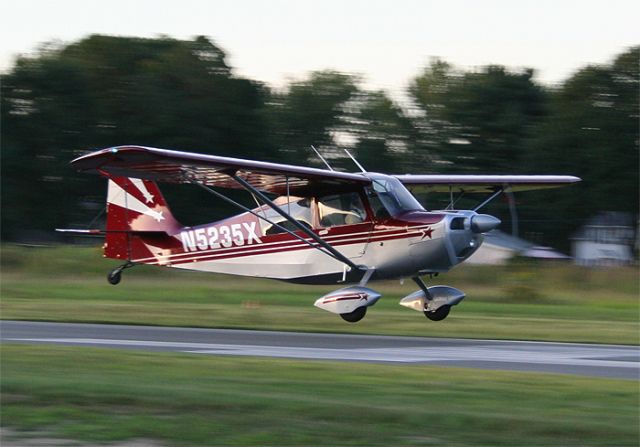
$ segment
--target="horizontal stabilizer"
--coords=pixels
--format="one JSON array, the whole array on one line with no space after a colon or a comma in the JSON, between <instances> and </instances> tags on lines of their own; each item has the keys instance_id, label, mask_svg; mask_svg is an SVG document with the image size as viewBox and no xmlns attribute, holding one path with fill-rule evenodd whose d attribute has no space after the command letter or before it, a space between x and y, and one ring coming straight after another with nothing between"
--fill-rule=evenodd
<instances>
[{"instance_id":1,"label":"horizontal stabilizer","mask_svg":"<svg viewBox=\"0 0 640 447\"><path fill-rule=\"evenodd\" d=\"M78 235L95 236L103 236L107 234L114 233L125 233L141 235L167 235L167 231L149 231L141 230L143 231L133 230L112 230L90 229L55 229L56 232Z\"/></svg>"},{"instance_id":2,"label":"horizontal stabilizer","mask_svg":"<svg viewBox=\"0 0 640 447\"><path fill-rule=\"evenodd\" d=\"M105 231L104 230L96 229L62 229L56 228L55 231L57 232L69 234L82 235L104 235Z\"/></svg>"}]
</instances>

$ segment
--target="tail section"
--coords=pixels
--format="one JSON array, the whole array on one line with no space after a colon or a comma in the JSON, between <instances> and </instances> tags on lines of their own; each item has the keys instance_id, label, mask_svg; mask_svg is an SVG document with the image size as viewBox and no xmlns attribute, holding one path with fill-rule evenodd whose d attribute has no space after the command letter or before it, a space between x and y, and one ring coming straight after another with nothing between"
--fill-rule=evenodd
<instances>
[{"instance_id":1,"label":"tail section","mask_svg":"<svg viewBox=\"0 0 640 447\"><path fill-rule=\"evenodd\" d=\"M104 250L104 255L110 258L131 260L144 259L157 254L150 252L150 244L161 251L163 246L169 247L174 239L168 236L178 231L182 226L176 221L156 183L152 181L134 178L109 176L108 185L106 235Z\"/></svg>"}]
</instances>

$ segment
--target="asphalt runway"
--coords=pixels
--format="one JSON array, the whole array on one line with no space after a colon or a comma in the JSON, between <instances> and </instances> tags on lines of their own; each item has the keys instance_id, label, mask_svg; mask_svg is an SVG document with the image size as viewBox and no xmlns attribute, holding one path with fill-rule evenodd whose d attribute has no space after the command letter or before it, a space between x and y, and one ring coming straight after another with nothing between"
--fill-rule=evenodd
<instances>
[{"instance_id":1,"label":"asphalt runway","mask_svg":"<svg viewBox=\"0 0 640 447\"><path fill-rule=\"evenodd\" d=\"M404 364L408 365L425 364L484 369L555 373L638 380L640 376L640 348L636 346L485 340L331 334L157 327L114 325L54 323L16 321L0 321L0 342L7 343L56 344L126 349L182 352L197 355L228 355Z\"/></svg>"}]
</instances>

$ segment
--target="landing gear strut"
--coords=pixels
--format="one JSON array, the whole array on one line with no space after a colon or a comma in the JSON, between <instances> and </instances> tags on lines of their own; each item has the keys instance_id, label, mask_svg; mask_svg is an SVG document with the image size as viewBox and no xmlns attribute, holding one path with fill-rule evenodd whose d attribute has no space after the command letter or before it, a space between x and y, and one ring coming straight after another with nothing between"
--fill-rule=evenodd
<instances>
[{"instance_id":1,"label":"landing gear strut","mask_svg":"<svg viewBox=\"0 0 640 447\"><path fill-rule=\"evenodd\" d=\"M110 284L115 285L119 284L122 278L122 270L135 266L135 264L129 261L128 262L120 266L113 270L107 275L107 279Z\"/></svg>"}]
</instances>

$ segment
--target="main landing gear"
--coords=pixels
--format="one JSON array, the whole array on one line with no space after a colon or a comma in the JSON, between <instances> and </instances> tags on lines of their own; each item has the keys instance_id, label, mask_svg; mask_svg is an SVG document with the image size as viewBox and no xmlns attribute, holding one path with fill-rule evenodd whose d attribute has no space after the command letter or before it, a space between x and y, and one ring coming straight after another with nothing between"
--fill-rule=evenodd
<instances>
[{"instance_id":1,"label":"main landing gear","mask_svg":"<svg viewBox=\"0 0 640 447\"><path fill-rule=\"evenodd\" d=\"M342 319L350 323L355 323L361 320L365 317L367 311L367 307L366 306L362 306L349 313L341 313L340 316Z\"/></svg>"},{"instance_id":2,"label":"main landing gear","mask_svg":"<svg viewBox=\"0 0 640 447\"><path fill-rule=\"evenodd\" d=\"M448 316L452 306L444 305L435 310L424 310L424 313L427 318L432 321L442 321Z\"/></svg>"},{"instance_id":3,"label":"main landing gear","mask_svg":"<svg viewBox=\"0 0 640 447\"><path fill-rule=\"evenodd\" d=\"M118 267L110 272L107 276L108 281L111 285L115 285L119 284L122 278L122 271L128 268L135 266L135 264L129 261L128 262Z\"/></svg>"},{"instance_id":4,"label":"main landing gear","mask_svg":"<svg viewBox=\"0 0 640 447\"><path fill-rule=\"evenodd\" d=\"M346 287L332 292L318 299L314 304L318 308L337 314L345 321L351 323L355 323L361 320L365 317L368 308L376 303L381 296L381 294L369 288L360 285Z\"/></svg>"},{"instance_id":5,"label":"main landing gear","mask_svg":"<svg viewBox=\"0 0 640 447\"><path fill-rule=\"evenodd\" d=\"M418 275L412 278L414 282L418 285L424 294L425 298L423 314L430 320L433 321L441 321L445 319L449 314L452 306L445 304L440 306L434 309L430 309L432 303L433 305L434 298L426 285L423 281Z\"/></svg>"},{"instance_id":6,"label":"main landing gear","mask_svg":"<svg viewBox=\"0 0 640 447\"><path fill-rule=\"evenodd\" d=\"M442 286L442 285L427 287L420 277L416 276L412 278L421 289L403 298L400 302L401 305L423 313L430 321L442 321L449 315L452 306L459 304L465 297L464 292L449 286Z\"/></svg>"},{"instance_id":7,"label":"main landing gear","mask_svg":"<svg viewBox=\"0 0 640 447\"><path fill-rule=\"evenodd\" d=\"M442 321L448 316L453 306L459 304L465 297L464 292L449 286L439 285L427 287L420 277L416 276L412 278L420 288L402 299L399 304L424 314L426 318L432 321ZM322 309L339 315L345 321L352 323L358 322L364 318L368 308L375 304L382 297L380 293L364 286L363 281L357 286L350 286L332 292L316 300L314 305Z\"/></svg>"}]
</instances>

